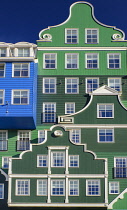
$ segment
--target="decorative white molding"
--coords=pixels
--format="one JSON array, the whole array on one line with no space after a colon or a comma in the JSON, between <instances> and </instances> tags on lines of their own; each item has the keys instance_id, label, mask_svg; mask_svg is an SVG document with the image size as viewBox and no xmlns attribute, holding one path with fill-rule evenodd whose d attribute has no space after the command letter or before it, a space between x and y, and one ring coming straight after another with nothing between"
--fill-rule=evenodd
<instances>
[{"instance_id":1,"label":"decorative white molding","mask_svg":"<svg viewBox=\"0 0 127 210\"><path fill-rule=\"evenodd\" d=\"M100 87L93 91L94 92L89 93L89 95L121 95L121 93L112 88L108 87L110 86L104 85Z\"/></svg>"},{"instance_id":2,"label":"decorative white molding","mask_svg":"<svg viewBox=\"0 0 127 210\"><path fill-rule=\"evenodd\" d=\"M105 174L13 174L8 177L15 178L67 178L65 177L70 178L104 178L108 176ZM95 158L98 159L102 159L100 158Z\"/></svg>"},{"instance_id":3,"label":"decorative white molding","mask_svg":"<svg viewBox=\"0 0 127 210\"><path fill-rule=\"evenodd\" d=\"M108 209L112 209L113 208L113 204L117 202L118 199L123 199L124 198L124 194L127 193L127 187L123 192L116 197L108 206Z\"/></svg>"},{"instance_id":4,"label":"decorative white molding","mask_svg":"<svg viewBox=\"0 0 127 210\"><path fill-rule=\"evenodd\" d=\"M126 51L127 49L127 47L37 47L38 52L39 51L43 51L41 50L45 51L49 51L47 50L51 51L55 51L53 50L58 51L66 51L64 50L69 51L74 50L74 51L78 50L76 51L100 51L98 50L103 51L117 51L121 50L122 51Z\"/></svg>"},{"instance_id":5,"label":"decorative white molding","mask_svg":"<svg viewBox=\"0 0 127 210\"><path fill-rule=\"evenodd\" d=\"M62 124L63 128L64 126L66 131L67 130L79 128L110 128L108 127L117 128L127 128L127 124L72 124L74 125L68 124Z\"/></svg>"},{"instance_id":6,"label":"decorative white molding","mask_svg":"<svg viewBox=\"0 0 127 210\"><path fill-rule=\"evenodd\" d=\"M6 180L5 178L5 181L8 181L8 176L1 168L0 170L1 174L5 176Z\"/></svg>"}]
</instances>

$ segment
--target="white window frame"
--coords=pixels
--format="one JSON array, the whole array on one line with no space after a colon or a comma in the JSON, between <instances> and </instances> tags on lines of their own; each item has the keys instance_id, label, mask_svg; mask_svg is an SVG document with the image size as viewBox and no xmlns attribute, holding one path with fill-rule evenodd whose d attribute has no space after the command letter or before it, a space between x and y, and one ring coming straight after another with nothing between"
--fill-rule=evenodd
<instances>
[{"instance_id":1,"label":"white window frame","mask_svg":"<svg viewBox=\"0 0 127 210\"><path fill-rule=\"evenodd\" d=\"M51 151L51 167L54 168L65 168L66 164L65 166L66 161L66 158L65 151ZM54 155L54 153L59 154L63 154L63 165L62 166L60 165L61 166L57 165L55 167L54 163L53 153ZM58 156L59 155L55 156L58 157Z\"/></svg>"},{"instance_id":2,"label":"white window frame","mask_svg":"<svg viewBox=\"0 0 127 210\"><path fill-rule=\"evenodd\" d=\"M18 130L17 137L19 137L17 138L17 141L22 141L23 142L29 141L29 145L31 141L31 131L30 130ZM22 133L26 133L26 132L29 133L29 137L28 138L29 138L29 140L26 139L26 140L21 140L22 138L24 138L23 136L22 137L20 137L20 134L22 132ZM17 149L18 151L26 151L27 149L23 150L23 149L20 149L17 147ZM26 136L25 138L27 138ZM18 144L17 145L18 146ZM21 139L20 138L21 138ZM18 143L18 142L17 143Z\"/></svg>"},{"instance_id":3,"label":"white window frame","mask_svg":"<svg viewBox=\"0 0 127 210\"><path fill-rule=\"evenodd\" d=\"M122 84L121 86L122 82L122 81L120 77L109 77L108 80L108 86L112 88L110 85L110 79L114 80L114 87L116 83L115 82L116 79L120 80L119 81L120 87L120 91L119 92L123 91L122 90ZM116 90L117 89L113 88L114 89ZM117 91L118 91L119 90L117 90Z\"/></svg>"},{"instance_id":4,"label":"white window frame","mask_svg":"<svg viewBox=\"0 0 127 210\"><path fill-rule=\"evenodd\" d=\"M42 143L43 142L44 143L47 139L47 131L45 130L38 130L38 143Z\"/></svg>"},{"instance_id":5,"label":"white window frame","mask_svg":"<svg viewBox=\"0 0 127 210\"><path fill-rule=\"evenodd\" d=\"M114 182L109 182L109 194L119 194L119 182L116 182L112 181ZM113 193L111 192L112 188L113 187L114 187L114 190L118 190L118 192L117 193ZM114 184L114 186L111 186L112 185ZM115 186L116 183L117 186ZM115 189L115 187L116 187L116 188Z\"/></svg>"},{"instance_id":6,"label":"white window frame","mask_svg":"<svg viewBox=\"0 0 127 210\"><path fill-rule=\"evenodd\" d=\"M65 102L65 114L71 114L75 113L75 102ZM67 110L67 105L73 105L72 109L73 107L73 112L69 113L67 112L68 108Z\"/></svg>"},{"instance_id":7,"label":"white window frame","mask_svg":"<svg viewBox=\"0 0 127 210\"><path fill-rule=\"evenodd\" d=\"M75 144L80 144L81 142L81 129L73 129L71 130L70 131L70 138L71 142L73 142ZM77 137L76 131L78 131L79 135L79 142L77 142L77 139L76 135ZM75 134L75 136L74 140L76 141L73 141L73 138L72 138L74 134L73 135L73 131Z\"/></svg>"},{"instance_id":8,"label":"white window frame","mask_svg":"<svg viewBox=\"0 0 127 210\"><path fill-rule=\"evenodd\" d=\"M98 143L114 143L115 139L114 134L114 128L105 128L107 129L103 128L105 129L101 128L98 128L97 133L98 135L97 140L98 138ZM99 136L100 138L99 131L101 130L105 130L105 132L106 134L106 130L112 130L112 139L114 140L110 141L100 141L99 138L100 140ZM105 136L106 138L106 135Z\"/></svg>"},{"instance_id":9,"label":"white window frame","mask_svg":"<svg viewBox=\"0 0 127 210\"><path fill-rule=\"evenodd\" d=\"M65 180L61 179L54 179L56 180L51 180L51 196L65 196ZM63 184L63 194L53 194L52 191L53 187L53 183L54 181L59 182L61 182L62 180Z\"/></svg>"},{"instance_id":10,"label":"white window frame","mask_svg":"<svg viewBox=\"0 0 127 210\"><path fill-rule=\"evenodd\" d=\"M77 28L66 28L65 31L65 43L68 44L78 44L79 42L79 29ZM72 31L75 30L77 31L77 42L74 42L70 41L72 42L67 42L67 31L70 30ZM72 41L72 36L71 39Z\"/></svg>"},{"instance_id":11,"label":"white window frame","mask_svg":"<svg viewBox=\"0 0 127 210\"><path fill-rule=\"evenodd\" d=\"M99 89L99 78L97 77L88 77L85 79L86 89L86 93L92 92L93 91L97 89L98 87ZM92 89L91 87L92 91L88 91L88 86L87 88L88 83L88 79L89 81L91 78L92 82L91 85L92 83ZM97 88L95 89L93 87L93 83L94 85L93 80L96 79L97 81Z\"/></svg>"},{"instance_id":12,"label":"white window frame","mask_svg":"<svg viewBox=\"0 0 127 210\"><path fill-rule=\"evenodd\" d=\"M4 150L3 149L1 150L0 151L6 151L8 150L8 131L6 130L0 130L0 134L2 131L2 133L5 132L6 134L6 140L1 140L0 143L2 141L6 141L6 149ZM2 147L3 147L3 146L2 145Z\"/></svg>"},{"instance_id":13,"label":"white window frame","mask_svg":"<svg viewBox=\"0 0 127 210\"><path fill-rule=\"evenodd\" d=\"M4 78L5 77L5 73L6 65L5 63L0 63L0 66L4 66L3 71L4 72L3 76L0 76L0 78ZM1 69L0 71L2 71Z\"/></svg>"},{"instance_id":14,"label":"white window frame","mask_svg":"<svg viewBox=\"0 0 127 210\"><path fill-rule=\"evenodd\" d=\"M56 122L56 103L54 102L44 102L43 105L43 122L46 123L52 123ZM48 105L46 104L50 104L54 106L54 112L49 112L50 113L54 114L54 121L49 122L45 122L46 120L45 121L46 118L44 114L45 112L46 114L45 109L45 105ZM52 116L51 115L51 117L52 117ZM48 112L47 112L47 113L48 113Z\"/></svg>"},{"instance_id":15,"label":"white window frame","mask_svg":"<svg viewBox=\"0 0 127 210\"><path fill-rule=\"evenodd\" d=\"M17 78L26 78L30 77L30 63L13 63L12 66L12 77ZM21 74L23 70L22 69L23 64L24 65L28 65L28 76L22 76ZM20 72L20 76L16 76L14 75L15 69L15 65L20 65L20 69L18 71ZM25 69L25 71L26 71L26 70Z\"/></svg>"},{"instance_id":16,"label":"white window frame","mask_svg":"<svg viewBox=\"0 0 127 210\"><path fill-rule=\"evenodd\" d=\"M0 48L0 57L7 57L7 48L5 46L4 48ZM5 50L5 53L2 52L2 50ZM2 54L6 56L1 56Z\"/></svg>"},{"instance_id":17,"label":"white window frame","mask_svg":"<svg viewBox=\"0 0 127 210\"><path fill-rule=\"evenodd\" d=\"M43 69L49 69L47 70L53 69L57 69L57 53L44 53L43 56ZM48 68L46 67L45 56L47 55L51 55L49 56L54 55L55 55L55 59L54 57L55 61L55 67L53 68Z\"/></svg>"},{"instance_id":18,"label":"white window frame","mask_svg":"<svg viewBox=\"0 0 127 210\"><path fill-rule=\"evenodd\" d=\"M69 167L74 168L79 168L79 155L69 155ZM70 160L71 162L71 158L72 156L74 160L74 157L77 157L77 166L71 166L71 164Z\"/></svg>"},{"instance_id":19,"label":"white window frame","mask_svg":"<svg viewBox=\"0 0 127 210\"><path fill-rule=\"evenodd\" d=\"M106 118L104 119L109 118L114 118L114 104L106 103L101 103L103 104L100 103L98 104L97 105L97 118L101 119L99 118L103 119ZM112 106L112 116L111 117L103 116L105 117L100 117L99 114L99 108L102 104L103 105L105 106L105 115L107 110L106 107L106 106L110 105Z\"/></svg>"},{"instance_id":20,"label":"white window frame","mask_svg":"<svg viewBox=\"0 0 127 210\"><path fill-rule=\"evenodd\" d=\"M43 94L56 94L56 89L57 79L54 77L44 77L43 80ZM45 80L47 80L48 78L49 82L48 84L49 88L48 86L49 92L46 92L47 87L46 89L45 86ZM50 87L52 83L51 84L51 80L54 80L54 88L52 88ZM54 92L51 92L51 89L54 89Z\"/></svg>"},{"instance_id":21,"label":"white window frame","mask_svg":"<svg viewBox=\"0 0 127 210\"><path fill-rule=\"evenodd\" d=\"M46 179L39 179L37 180L37 196L47 196L47 180ZM39 183L40 181L43 183L41 185L42 185L41 187L39 187ZM39 188L41 188L42 187L42 190L41 189L42 193L39 193ZM45 190L43 188L45 188ZM42 186L43 186L43 187Z\"/></svg>"},{"instance_id":22,"label":"white window frame","mask_svg":"<svg viewBox=\"0 0 127 210\"><path fill-rule=\"evenodd\" d=\"M79 94L79 78L75 77L77 78L71 77L67 77L69 78L65 78L65 94ZM70 90L71 88L71 92L68 93L67 88L67 81L68 79L72 79L70 80L76 79L77 81L76 85L77 83L77 91L73 93L72 91L73 89L71 86ZM71 84L72 86L72 82L71 80Z\"/></svg>"},{"instance_id":23,"label":"white window frame","mask_svg":"<svg viewBox=\"0 0 127 210\"><path fill-rule=\"evenodd\" d=\"M107 56L107 68L110 69L121 69L121 53L108 53ZM115 56L113 55L119 55L119 68L110 68L109 65L109 56L111 55Z\"/></svg>"},{"instance_id":24,"label":"white window frame","mask_svg":"<svg viewBox=\"0 0 127 210\"><path fill-rule=\"evenodd\" d=\"M9 167L9 158L11 158L11 156L3 156L2 159L2 168L4 169L8 169ZM7 165L8 163L8 167L6 167L4 166L6 161ZM7 159L7 161L4 160Z\"/></svg>"},{"instance_id":25,"label":"white window frame","mask_svg":"<svg viewBox=\"0 0 127 210\"><path fill-rule=\"evenodd\" d=\"M2 186L2 197L0 199L4 199L4 184L2 183L0 183L0 186Z\"/></svg>"},{"instance_id":26,"label":"white window frame","mask_svg":"<svg viewBox=\"0 0 127 210\"><path fill-rule=\"evenodd\" d=\"M68 191L69 196L79 196L79 180L75 179L70 179L69 181L69 193ZM78 193L76 194L71 194L70 192L71 188L70 184L71 185L70 181L71 182L77 182L77 187L76 188ZM74 187L74 183L73 184L73 191L75 188Z\"/></svg>"},{"instance_id":27,"label":"white window frame","mask_svg":"<svg viewBox=\"0 0 127 210\"><path fill-rule=\"evenodd\" d=\"M41 168L39 167L43 168L47 168L48 166L48 155L44 154L42 155L37 155L37 167L38 167ZM46 166L40 165L39 164L39 158L42 158L42 162L44 157L46 161Z\"/></svg>"},{"instance_id":28,"label":"white window frame","mask_svg":"<svg viewBox=\"0 0 127 210\"><path fill-rule=\"evenodd\" d=\"M98 69L99 67L99 54L97 53L86 53L85 56L85 68L88 69ZM93 57L94 55L98 56L97 57L96 61L97 59L97 67L96 68L92 67L91 68L87 66L87 62L88 60L92 60L92 61L95 59ZM88 56L91 56L91 59L88 59ZM93 66L93 62L92 63Z\"/></svg>"},{"instance_id":29,"label":"white window frame","mask_svg":"<svg viewBox=\"0 0 127 210\"><path fill-rule=\"evenodd\" d=\"M3 105L5 100L5 90L1 89L0 88L0 92L3 92L3 97L0 98L1 100L2 98L2 103L0 103L0 105Z\"/></svg>"},{"instance_id":30,"label":"white window frame","mask_svg":"<svg viewBox=\"0 0 127 210\"><path fill-rule=\"evenodd\" d=\"M124 169L125 168L126 170L126 176L120 176L118 177L116 176L116 172L114 170L114 174L115 178L119 178L117 179L122 178L127 178L127 157L126 156L124 157L114 157L114 168L116 169L117 168ZM116 159L125 159L126 167L120 167L116 167ZM124 174L124 170L122 174L123 175ZM121 169L120 172L121 174Z\"/></svg>"},{"instance_id":31,"label":"white window frame","mask_svg":"<svg viewBox=\"0 0 127 210\"><path fill-rule=\"evenodd\" d=\"M79 54L77 53L65 53L65 69L78 69L79 67ZM70 58L69 60L71 60L71 61L70 65L73 65L72 60L73 61L73 56L76 56L76 59L75 60L77 61L76 65L78 66L76 67L72 67L68 68L67 66L68 62L68 55L69 56L71 56L71 59Z\"/></svg>"},{"instance_id":32,"label":"white window frame","mask_svg":"<svg viewBox=\"0 0 127 210\"><path fill-rule=\"evenodd\" d=\"M15 187L16 185L15 191L15 195L18 196L30 196L30 180L28 179L16 179L16 183ZM18 183L19 181L23 181L26 182L27 180L28 184L28 193L27 194L25 193L18 193ZM24 186L25 186L25 185L24 184ZM21 190L21 189L20 188L20 190Z\"/></svg>"},{"instance_id":33,"label":"white window frame","mask_svg":"<svg viewBox=\"0 0 127 210\"><path fill-rule=\"evenodd\" d=\"M87 179L86 182L86 196L101 196L101 191L100 184L100 180L96 179L92 180L94 179ZM98 182L99 190L98 194L96 195L89 194L88 189L88 183L89 181L94 182ZM92 186L92 185L91 184L91 186Z\"/></svg>"},{"instance_id":34,"label":"white window frame","mask_svg":"<svg viewBox=\"0 0 127 210\"><path fill-rule=\"evenodd\" d=\"M30 48L28 47L21 47L19 48L18 49L18 57L30 57L30 52ZM22 55L20 55L19 50L22 50L22 54L21 52ZM29 53L27 53L25 52L26 48L29 52Z\"/></svg>"},{"instance_id":35,"label":"white window frame","mask_svg":"<svg viewBox=\"0 0 127 210\"><path fill-rule=\"evenodd\" d=\"M29 105L29 104L30 90L28 89L13 89L12 92L12 97L11 104L14 105ZM20 103L15 104L14 101L14 93L15 91L19 91L20 93L20 97L21 95L21 91L26 91L27 93L27 103L21 103L21 96L20 99Z\"/></svg>"},{"instance_id":36,"label":"white window frame","mask_svg":"<svg viewBox=\"0 0 127 210\"><path fill-rule=\"evenodd\" d=\"M88 44L98 44L99 42L99 29L97 28L86 28L85 31L85 43ZM97 42L93 43L95 42L87 42L87 31L89 30L93 31L91 30L96 30L97 32Z\"/></svg>"}]
</instances>

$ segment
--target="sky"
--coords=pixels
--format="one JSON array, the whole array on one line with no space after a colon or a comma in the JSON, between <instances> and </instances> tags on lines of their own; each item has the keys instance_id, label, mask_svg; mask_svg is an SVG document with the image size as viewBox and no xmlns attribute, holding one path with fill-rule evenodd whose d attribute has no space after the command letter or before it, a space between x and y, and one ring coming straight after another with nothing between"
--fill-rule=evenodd
<instances>
[{"instance_id":1,"label":"sky","mask_svg":"<svg viewBox=\"0 0 127 210\"><path fill-rule=\"evenodd\" d=\"M51 26L59 24L63 22L68 18L69 14L69 7L77 0L1 0L0 3L0 42L13 43L24 41L26 42L35 43L39 38L38 34L41 30ZM115 26L120 29L124 31L126 35L127 40L127 0L90 0L86 2L91 3L94 7L94 13L97 20L106 25Z\"/></svg>"}]
</instances>

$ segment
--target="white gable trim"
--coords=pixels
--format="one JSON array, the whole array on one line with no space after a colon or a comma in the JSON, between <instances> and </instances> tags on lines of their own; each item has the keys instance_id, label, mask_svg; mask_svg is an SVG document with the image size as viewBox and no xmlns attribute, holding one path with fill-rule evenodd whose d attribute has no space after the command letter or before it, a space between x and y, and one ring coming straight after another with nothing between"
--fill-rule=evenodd
<instances>
[{"instance_id":1,"label":"white gable trim","mask_svg":"<svg viewBox=\"0 0 127 210\"><path fill-rule=\"evenodd\" d=\"M122 94L117 91L111 88L106 85L102 85L104 86L100 87L92 92L88 94L93 95L118 95Z\"/></svg>"}]
</instances>

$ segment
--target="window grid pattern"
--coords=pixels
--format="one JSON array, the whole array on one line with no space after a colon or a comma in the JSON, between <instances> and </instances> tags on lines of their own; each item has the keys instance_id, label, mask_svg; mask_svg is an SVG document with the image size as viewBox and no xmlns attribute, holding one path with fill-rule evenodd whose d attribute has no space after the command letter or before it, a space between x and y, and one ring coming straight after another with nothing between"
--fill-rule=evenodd
<instances>
[{"instance_id":1,"label":"window grid pattern","mask_svg":"<svg viewBox=\"0 0 127 210\"><path fill-rule=\"evenodd\" d=\"M65 85L66 83L66 88L65 93L72 94L77 94L78 92L78 83L79 83L77 78L66 78L65 83L66 81Z\"/></svg>"},{"instance_id":2,"label":"window grid pattern","mask_svg":"<svg viewBox=\"0 0 127 210\"><path fill-rule=\"evenodd\" d=\"M24 150L29 150L30 148L30 132L28 131L20 131L18 135L19 135L19 138L17 142L17 150L26 151Z\"/></svg>"},{"instance_id":3,"label":"window grid pattern","mask_svg":"<svg viewBox=\"0 0 127 210\"><path fill-rule=\"evenodd\" d=\"M112 69L119 69L120 67L120 54L108 54L109 64L109 66L108 67Z\"/></svg>"},{"instance_id":4,"label":"window grid pattern","mask_svg":"<svg viewBox=\"0 0 127 210\"><path fill-rule=\"evenodd\" d=\"M96 29L86 29L86 43L90 44L94 44L98 43L98 30Z\"/></svg>"},{"instance_id":5,"label":"window grid pattern","mask_svg":"<svg viewBox=\"0 0 127 210\"><path fill-rule=\"evenodd\" d=\"M69 195L72 196L78 196L79 194L79 181L77 180L69 180Z\"/></svg>"},{"instance_id":6,"label":"window grid pattern","mask_svg":"<svg viewBox=\"0 0 127 210\"><path fill-rule=\"evenodd\" d=\"M96 196L100 195L100 181L98 180L87 180L87 195Z\"/></svg>"},{"instance_id":7,"label":"window grid pattern","mask_svg":"<svg viewBox=\"0 0 127 210\"><path fill-rule=\"evenodd\" d=\"M47 180L37 180L37 195L42 196L46 196L47 194Z\"/></svg>"},{"instance_id":8,"label":"window grid pattern","mask_svg":"<svg viewBox=\"0 0 127 210\"><path fill-rule=\"evenodd\" d=\"M98 67L98 54L94 54L90 53L92 54L86 54L86 68L91 69L97 69Z\"/></svg>"},{"instance_id":9,"label":"window grid pattern","mask_svg":"<svg viewBox=\"0 0 127 210\"><path fill-rule=\"evenodd\" d=\"M99 129L99 142L113 142L114 140L114 130L112 129Z\"/></svg>"},{"instance_id":10,"label":"window grid pattern","mask_svg":"<svg viewBox=\"0 0 127 210\"><path fill-rule=\"evenodd\" d=\"M18 57L29 57L30 55L30 49L28 48L18 48Z\"/></svg>"},{"instance_id":11,"label":"window grid pattern","mask_svg":"<svg viewBox=\"0 0 127 210\"><path fill-rule=\"evenodd\" d=\"M29 186L30 188L29 184L29 180L16 180L17 182L17 193L15 194L20 195L29 195Z\"/></svg>"},{"instance_id":12,"label":"window grid pattern","mask_svg":"<svg viewBox=\"0 0 127 210\"><path fill-rule=\"evenodd\" d=\"M60 195L64 195L65 193L65 184L64 180L52 180L52 187L51 185L52 189L51 191L52 195L58 195L56 196Z\"/></svg>"},{"instance_id":13,"label":"window grid pattern","mask_svg":"<svg viewBox=\"0 0 127 210\"><path fill-rule=\"evenodd\" d=\"M76 29L66 29L66 43L73 44L78 43L78 30Z\"/></svg>"},{"instance_id":14,"label":"window grid pattern","mask_svg":"<svg viewBox=\"0 0 127 210\"><path fill-rule=\"evenodd\" d=\"M0 131L0 150L2 151L3 150L7 150L7 132L5 131Z\"/></svg>"},{"instance_id":15,"label":"window grid pattern","mask_svg":"<svg viewBox=\"0 0 127 210\"><path fill-rule=\"evenodd\" d=\"M29 75L29 64L23 63L21 64L14 64L14 71L13 76L16 77L28 77Z\"/></svg>"},{"instance_id":16,"label":"window grid pattern","mask_svg":"<svg viewBox=\"0 0 127 210\"><path fill-rule=\"evenodd\" d=\"M75 103L65 103L65 114L71 114L75 113Z\"/></svg>"},{"instance_id":17,"label":"window grid pattern","mask_svg":"<svg viewBox=\"0 0 127 210\"><path fill-rule=\"evenodd\" d=\"M65 167L65 153L63 152L52 152L52 167Z\"/></svg>"},{"instance_id":18,"label":"window grid pattern","mask_svg":"<svg viewBox=\"0 0 127 210\"><path fill-rule=\"evenodd\" d=\"M115 167L116 165L115 172L114 173L116 178L126 178L127 176L127 158L126 157L124 158L115 158Z\"/></svg>"},{"instance_id":19,"label":"window grid pattern","mask_svg":"<svg viewBox=\"0 0 127 210\"><path fill-rule=\"evenodd\" d=\"M1 62L0 67L0 77L4 77L5 71L5 64L2 64Z\"/></svg>"},{"instance_id":20,"label":"window grid pattern","mask_svg":"<svg viewBox=\"0 0 127 210\"><path fill-rule=\"evenodd\" d=\"M0 184L0 199L4 199L4 184Z\"/></svg>"},{"instance_id":21,"label":"window grid pattern","mask_svg":"<svg viewBox=\"0 0 127 210\"><path fill-rule=\"evenodd\" d=\"M87 84L86 85L87 90L85 91L88 93L93 91L97 89L98 87L99 89L99 79L97 78L87 78L86 81Z\"/></svg>"},{"instance_id":22,"label":"window grid pattern","mask_svg":"<svg viewBox=\"0 0 127 210\"><path fill-rule=\"evenodd\" d=\"M14 91L13 92L13 104L18 105L27 105L28 103L28 97L29 91L27 90L16 90Z\"/></svg>"},{"instance_id":23,"label":"window grid pattern","mask_svg":"<svg viewBox=\"0 0 127 210\"><path fill-rule=\"evenodd\" d=\"M79 167L79 156L77 155L70 155L69 158L69 167Z\"/></svg>"},{"instance_id":24,"label":"window grid pattern","mask_svg":"<svg viewBox=\"0 0 127 210\"><path fill-rule=\"evenodd\" d=\"M2 90L0 90L0 104L4 104L4 91Z\"/></svg>"},{"instance_id":25,"label":"window grid pattern","mask_svg":"<svg viewBox=\"0 0 127 210\"><path fill-rule=\"evenodd\" d=\"M119 192L119 182L109 182L109 194L118 194Z\"/></svg>"},{"instance_id":26,"label":"window grid pattern","mask_svg":"<svg viewBox=\"0 0 127 210\"><path fill-rule=\"evenodd\" d=\"M43 93L49 94L53 94L56 93L56 78L44 78L43 81Z\"/></svg>"},{"instance_id":27,"label":"window grid pattern","mask_svg":"<svg viewBox=\"0 0 127 210\"><path fill-rule=\"evenodd\" d=\"M80 138L81 134L81 131L77 129L73 129L71 132L71 141L74 143L80 143L80 140L81 136Z\"/></svg>"},{"instance_id":28,"label":"window grid pattern","mask_svg":"<svg viewBox=\"0 0 127 210\"><path fill-rule=\"evenodd\" d=\"M6 48L0 48L0 57L6 57Z\"/></svg>"},{"instance_id":29,"label":"window grid pattern","mask_svg":"<svg viewBox=\"0 0 127 210\"><path fill-rule=\"evenodd\" d=\"M52 54L54 53L50 54L44 54L44 68L49 69L55 69L56 67L56 54Z\"/></svg>"},{"instance_id":30,"label":"window grid pattern","mask_svg":"<svg viewBox=\"0 0 127 210\"><path fill-rule=\"evenodd\" d=\"M45 131L46 130L41 130L39 131L38 132L38 143L42 143L45 139L45 134L46 136Z\"/></svg>"},{"instance_id":31,"label":"window grid pattern","mask_svg":"<svg viewBox=\"0 0 127 210\"><path fill-rule=\"evenodd\" d=\"M114 117L113 114L114 116L113 111L113 104L98 104L98 117L101 118L113 118Z\"/></svg>"},{"instance_id":32,"label":"window grid pattern","mask_svg":"<svg viewBox=\"0 0 127 210\"><path fill-rule=\"evenodd\" d=\"M47 155L38 155L37 160L38 158L38 167L47 167Z\"/></svg>"},{"instance_id":33,"label":"window grid pattern","mask_svg":"<svg viewBox=\"0 0 127 210\"><path fill-rule=\"evenodd\" d=\"M9 168L9 158L11 157L2 157L2 168L7 169Z\"/></svg>"},{"instance_id":34,"label":"window grid pattern","mask_svg":"<svg viewBox=\"0 0 127 210\"><path fill-rule=\"evenodd\" d=\"M56 122L56 104L54 103L44 103L43 106L43 122L48 123Z\"/></svg>"},{"instance_id":35,"label":"window grid pattern","mask_svg":"<svg viewBox=\"0 0 127 210\"><path fill-rule=\"evenodd\" d=\"M69 69L77 69L78 67L78 54L66 54L66 68Z\"/></svg>"},{"instance_id":36,"label":"window grid pattern","mask_svg":"<svg viewBox=\"0 0 127 210\"><path fill-rule=\"evenodd\" d=\"M108 81L108 86L116 90L117 91L121 91L121 78L109 78Z\"/></svg>"}]
</instances>

